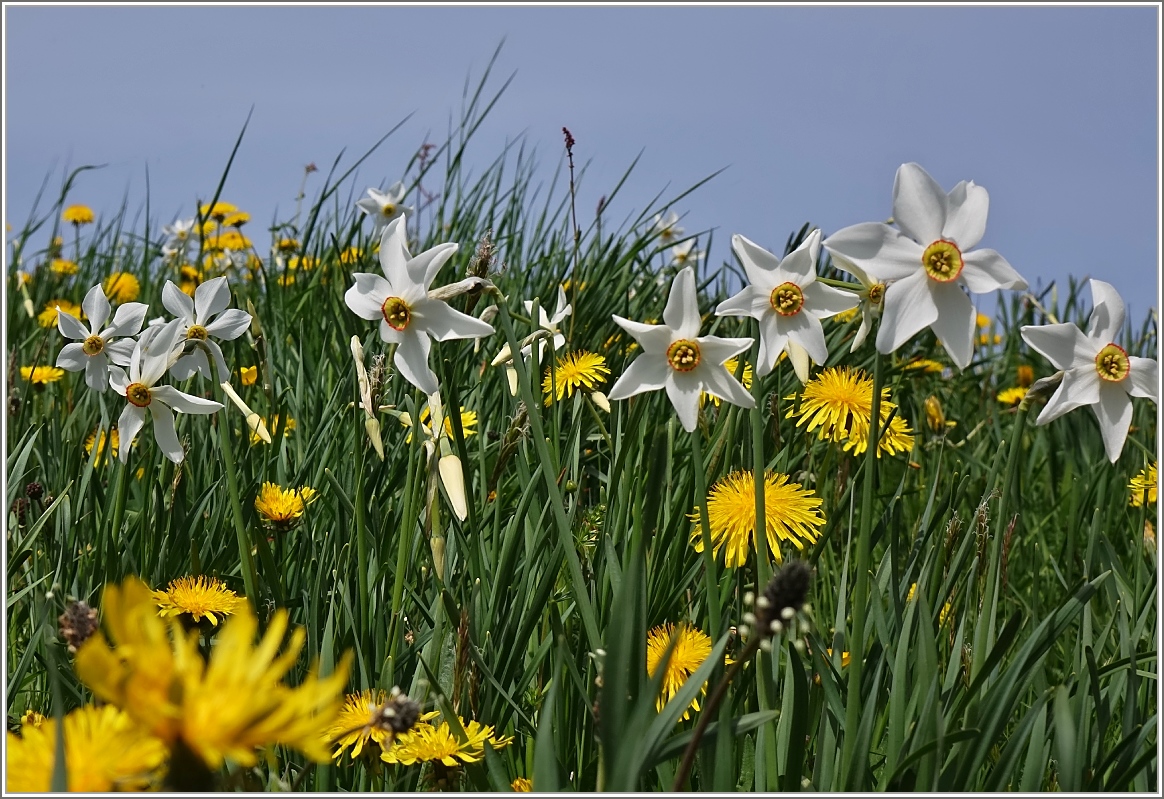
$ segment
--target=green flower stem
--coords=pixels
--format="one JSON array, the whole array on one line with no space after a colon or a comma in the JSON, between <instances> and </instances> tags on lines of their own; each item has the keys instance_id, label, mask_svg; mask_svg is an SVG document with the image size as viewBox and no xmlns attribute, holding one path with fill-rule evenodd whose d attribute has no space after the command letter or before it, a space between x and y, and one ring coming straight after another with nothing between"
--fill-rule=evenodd
<instances>
[{"instance_id":1,"label":"green flower stem","mask_svg":"<svg viewBox=\"0 0 1164 799\"><path fill-rule=\"evenodd\" d=\"M244 521L238 486L236 465L230 441L229 425L225 413L216 419L219 436L219 442L222 453L230 504L239 552L246 596L254 606L258 602L257 579L249 538ZM219 400L225 405L227 399L219 387Z\"/></svg>"},{"instance_id":2,"label":"green flower stem","mask_svg":"<svg viewBox=\"0 0 1164 799\"><path fill-rule=\"evenodd\" d=\"M410 416L414 421L411 428L412 436L412 449L411 456L406 463L406 482L404 496L404 506L399 534L397 557L392 599L392 609L389 634L389 645L391 653L399 650L399 637L402 631L400 622L406 574L409 569L409 556L418 513L417 478L419 469L424 468L424 463L419 463L421 450L419 422L420 399L421 393L417 390L410 408Z\"/></svg>"},{"instance_id":3,"label":"green flower stem","mask_svg":"<svg viewBox=\"0 0 1164 799\"><path fill-rule=\"evenodd\" d=\"M538 400L532 395L527 368L520 354L521 347L515 333L506 298L498 290L497 303L500 319L507 341L514 356L512 363L518 374L518 384L522 399L527 408L533 443L541 465L570 577L571 587L592 651L602 647L602 639L581 569L569 522L566 516L562 497L556 482L557 470L552 462L546 441Z\"/></svg>"},{"instance_id":4,"label":"green flower stem","mask_svg":"<svg viewBox=\"0 0 1164 799\"><path fill-rule=\"evenodd\" d=\"M366 440L363 422L363 411L359 404L359 388L357 383L357 399L356 403L354 448L355 452L355 470L354 479L355 485L354 510L356 533L357 567L360 619L366 626L368 619L368 574L369 570L368 543L365 502L365 481L364 476Z\"/></svg>"},{"instance_id":5,"label":"green flower stem","mask_svg":"<svg viewBox=\"0 0 1164 799\"><path fill-rule=\"evenodd\" d=\"M868 442L865 454L864 475L861 500L861 512L857 548L856 583L852 599L852 633L849 643L851 658L849 669L844 741L842 751L841 785L846 789L861 789L853 776L857 771L864 772L864 764L853 763L862 706L861 689L862 668L864 660L866 632L865 628L869 589L870 541L873 524L873 509L880 433L880 410L882 382L882 358L879 353L874 355L874 374Z\"/></svg>"},{"instance_id":6,"label":"green flower stem","mask_svg":"<svg viewBox=\"0 0 1164 799\"><path fill-rule=\"evenodd\" d=\"M119 466L113 507L107 542L110 549L102 555L107 558L110 551L115 552L121 539L122 526L129 485L131 479L129 462L125 461ZM112 451L110 442L107 438L105 458L112 459Z\"/></svg>"},{"instance_id":7,"label":"green flower stem","mask_svg":"<svg viewBox=\"0 0 1164 799\"><path fill-rule=\"evenodd\" d=\"M710 635L713 640L718 640L720 634L721 618L719 599L717 564L713 549L707 504L706 472L702 454L701 433L698 427L690 436L695 487L695 499L699 508L704 560Z\"/></svg>"}]
</instances>

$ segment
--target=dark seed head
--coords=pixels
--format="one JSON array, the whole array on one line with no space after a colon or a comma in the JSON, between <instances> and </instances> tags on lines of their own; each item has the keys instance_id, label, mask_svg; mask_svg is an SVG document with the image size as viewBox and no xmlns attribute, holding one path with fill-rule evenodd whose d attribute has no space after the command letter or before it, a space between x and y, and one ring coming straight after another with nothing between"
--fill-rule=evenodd
<instances>
[{"instance_id":1,"label":"dark seed head","mask_svg":"<svg viewBox=\"0 0 1164 799\"><path fill-rule=\"evenodd\" d=\"M74 601L67 606L64 613L58 618L60 635L67 644L70 652L75 654L82 644L96 632L98 625L98 612L82 601Z\"/></svg>"},{"instance_id":2,"label":"dark seed head","mask_svg":"<svg viewBox=\"0 0 1164 799\"><path fill-rule=\"evenodd\" d=\"M35 481L27 484L25 490L26 495L32 500L39 500L44 494L44 486L40 483Z\"/></svg>"},{"instance_id":3,"label":"dark seed head","mask_svg":"<svg viewBox=\"0 0 1164 799\"><path fill-rule=\"evenodd\" d=\"M790 562L774 575L766 587L762 595L767 603L756 602L757 628L761 631L767 631L772 621L782 620L785 609L791 609L794 613L800 610L806 600L811 583L812 575L811 568L803 561L798 560Z\"/></svg>"}]
</instances>

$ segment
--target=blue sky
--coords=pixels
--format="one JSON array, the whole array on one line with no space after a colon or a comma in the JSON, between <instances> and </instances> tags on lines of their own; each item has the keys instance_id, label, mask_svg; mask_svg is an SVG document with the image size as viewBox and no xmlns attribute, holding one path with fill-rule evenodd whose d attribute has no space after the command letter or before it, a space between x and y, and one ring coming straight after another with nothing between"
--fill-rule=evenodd
<instances>
[{"instance_id":1,"label":"blue sky","mask_svg":"<svg viewBox=\"0 0 1164 799\"><path fill-rule=\"evenodd\" d=\"M131 210L143 204L148 163L152 209L167 220L192 211L195 197L208 198L251 105L255 113L223 196L267 223L276 207L289 217L304 163L329 164L342 148L359 154L410 112L414 117L360 169L358 190L396 179L425 136L437 141L458 109L467 74L478 75L504 36L497 77L517 76L484 126L471 156L482 166L496 156L505 140L523 134L536 146L547 178L559 158L563 124L573 130L579 159L593 161L577 206L585 216L640 151L644 153L625 193L623 212L640 208L665 187L674 194L724 166L728 169L677 206L689 231L715 228L712 260L727 258L730 235L738 232L774 250L806 220L828 231L889 216L894 172L901 162L918 161L946 188L969 178L989 189L992 207L983 246L996 248L1034 285L1075 275L1108 279L1124 295L1134 320L1156 306L1159 281L1158 8L866 7L635 8L291 7L5 7L6 220L19 227L46 173L55 192L64 165L108 164L79 180L72 199L112 213L128 192Z\"/></svg>"}]
</instances>

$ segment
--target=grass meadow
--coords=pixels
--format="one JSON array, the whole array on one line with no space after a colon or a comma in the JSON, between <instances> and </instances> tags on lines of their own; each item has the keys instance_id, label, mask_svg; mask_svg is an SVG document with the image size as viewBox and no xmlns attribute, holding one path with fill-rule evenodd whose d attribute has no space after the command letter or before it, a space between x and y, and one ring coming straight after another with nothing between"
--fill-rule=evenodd
<instances>
[{"instance_id":1,"label":"grass meadow","mask_svg":"<svg viewBox=\"0 0 1164 799\"><path fill-rule=\"evenodd\" d=\"M754 320L711 313L748 279L732 252L690 217L670 221L694 186L618 218L607 207L636 176L632 166L596 211L572 202L590 152L536 153L519 141L500 153L481 153L472 137L501 91L487 76L469 89L449 138L401 165L410 253L458 243L431 287L451 286L450 307L493 324L491 336L433 342L428 362L440 383L440 407L401 375L394 348L344 301L357 272L381 274L372 219L355 205L366 187L359 157L305 170L302 202L288 220L229 219L230 169L198 190L205 205L180 248L151 208L74 224L61 216L86 197L84 167L42 195L32 219L7 233L6 630L7 781L11 790L206 788L255 791L662 791L1157 791L1156 404L1137 398L1123 455L1109 463L1095 415L1083 408L1036 426L1045 399L1023 391L1057 369L1023 341L1019 327L1057 322L1087 327L1092 301L1086 282L998 293L995 317L979 319L971 365L959 371L928 327L885 356L869 340L850 353L861 312L824 319L828 362L813 365L807 388L786 357L760 378L755 343L730 365L756 401L754 410L704 398L695 433L687 433L663 390L615 401L605 395L643 349L611 317L658 323L681 266L694 266L704 335L760 338ZM122 462L108 451L126 398L86 385L86 371L22 372L23 367L53 367L66 341L51 319L100 283L116 308L133 298L161 318L166 281L190 293L224 275L231 306L252 316L235 338L219 341L241 409L208 374L160 381L223 408L175 416L184 461L168 459L148 419ZM827 375L852 378L866 410L810 426L811 393ZM1116 341L1130 356L1157 357L1156 315L1125 321ZM811 226L754 233L793 251L811 235ZM739 544L737 559L702 548L705 531ZM861 289L821 251L820 278ZM772 474L760 499L766 535L754 536L757 473ZM561 288L572 312L545 330ZM493 365L504 345L516 354L526 342L530 354ZM870 416L885 437L868 448ZM886 390L873 411L873 382Z\"/></svg>"}]
</instances>

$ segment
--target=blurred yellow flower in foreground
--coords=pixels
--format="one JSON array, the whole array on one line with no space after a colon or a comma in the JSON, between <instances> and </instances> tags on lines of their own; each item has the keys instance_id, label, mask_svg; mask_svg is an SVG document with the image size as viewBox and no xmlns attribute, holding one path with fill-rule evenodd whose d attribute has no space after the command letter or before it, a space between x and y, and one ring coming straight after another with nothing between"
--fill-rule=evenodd
<instances>
[{"instance_id":1,"label":"blurred yellow flower in foreground","mask_svg":"<svg viewBox=\"0 0 1164 799\"><path fill-rule=\"evenodd\" d=\"M288 627L287 610L276 610L257 646L253 643L259 626L250 604L243 601L237 612L222 625L207 661L199 652L199 631L184 632L174 620L159 618L153 594L139 579L129 578L120 586L106 585L101 616L106 634L93 636L76 652L75 669L79 678L100 699L122 709L139 724L172 747L181 744L210 769L218 769L226 759L248 768L258 763L257 748L278 745L292 747L320 764L330 760L324 735L339 709L352 657L347 652L332 675L320 678L314 669L294 689L282 682L299 657L307 633L301 628L295 630L281 655L278 651Z\"/></svg>"},{"instance_id":2,"label":"blurred yellow flower in foreground","mask_svg":"<svg viewBox=\"0 0 1164 799\"><path fill-rule=\"evenodd\" d=\"M87 705L71 712L63 719L67 791L75 792L141 791L159 787L161 767L166 757L166 747L162 741L152 736L123 711L111 705L97 706ZM7 733L7 792L50 792L56 751L57 721L35 714L21 729L21 734Z\"/></svg>"}]
</instances>

